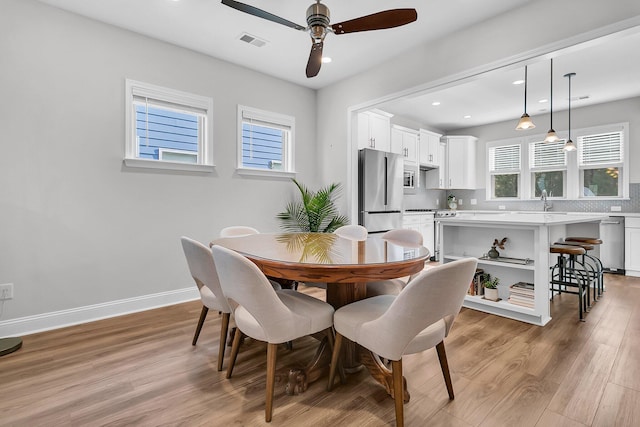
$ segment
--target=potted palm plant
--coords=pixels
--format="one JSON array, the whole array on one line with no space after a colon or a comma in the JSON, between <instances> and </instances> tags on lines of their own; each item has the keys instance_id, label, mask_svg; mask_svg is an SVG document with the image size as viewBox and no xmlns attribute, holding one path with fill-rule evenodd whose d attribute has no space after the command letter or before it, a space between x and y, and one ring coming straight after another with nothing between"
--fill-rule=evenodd
<instances>
[{"instance_id":1,"label":"potted palm plant","mask_svg":"<svg viewBox=\"0 0 640 427\"><path fill-rule=\"evenodd\" d=\"M490 274L486 274L483 282L485 298L486 299L494 301L499 301L498 291L498 287L500 280L498 277L493 276L492 278Z\"/></svg>"},{"instance_id":2,"label":"potted palm plant","mask_svg":"<svg viewBox=\"0 0 640 427\"><path fill-rule=\"evenodd\" d=\"M284 212L279 213L277 217L281 222L281 228L289 232L320 232L331 233L340 227L349 223L348 217L340 214L334 202L335 198L339 196L341 188L340 184L333 183L314 192L293 178L292 180L299 190L301 198L287 204Z\"/></svg>"}]
</instances>

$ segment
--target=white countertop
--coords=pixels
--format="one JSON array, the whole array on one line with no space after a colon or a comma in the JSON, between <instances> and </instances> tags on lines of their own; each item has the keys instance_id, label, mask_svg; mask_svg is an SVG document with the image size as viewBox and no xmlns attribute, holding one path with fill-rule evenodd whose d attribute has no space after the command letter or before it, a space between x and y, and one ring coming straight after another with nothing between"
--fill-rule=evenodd
<instances>
[{"instance_id":1,"label":"white countertop","mask_svg":"<svg viewBox=\"0 0 640 427\"><path fill-rule=\"evenodd\" d=\"M527 225L557 225L599 221L610 216L608 213L579 213L543 212L520 212L480 211L458 211L457 215L453 217L449 217L437 218L444 223L496 224Z\"/></svg>"}]
</instances>

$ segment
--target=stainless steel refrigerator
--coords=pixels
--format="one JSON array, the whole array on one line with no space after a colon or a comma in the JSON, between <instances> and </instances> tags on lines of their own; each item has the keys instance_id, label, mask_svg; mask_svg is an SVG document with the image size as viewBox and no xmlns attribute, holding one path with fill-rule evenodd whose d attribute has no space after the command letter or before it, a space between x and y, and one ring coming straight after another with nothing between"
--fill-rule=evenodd
<instances>
[{"instance_id":1,"label":"stainless steel refrigerator","mask_svg":"<svg viewBox=\"0 0 640 427\"><path fill-rule=\"evenodd\" d=\"M361 149L359 153L358 176L359 194L359 224L365 226L370 233L379 233L401 227L402 222L403 180L404 161L402 155L369 149Z\"/></svg>"}]
</instances>

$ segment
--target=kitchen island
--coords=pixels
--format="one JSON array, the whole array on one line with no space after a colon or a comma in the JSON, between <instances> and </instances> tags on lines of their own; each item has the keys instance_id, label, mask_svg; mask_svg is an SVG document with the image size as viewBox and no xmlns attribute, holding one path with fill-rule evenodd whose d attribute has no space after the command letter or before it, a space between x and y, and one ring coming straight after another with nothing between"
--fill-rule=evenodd
<instances>
[{"instance_id":1,"label":"kitchen island","mask_svg":"<svg viewBox=\"0 0 640 427\"><path fill-rule=\"evenodd\" d=\"M554 264L556 256L549 253L550 244L569 235L581 235L598 236L599 223L602 219L607 218L607 214L579 214L528 212L488 212L461 211L454 217L440 218L436 225L439 229L440 237L440 251L443 263L470 256L479 258L478 266L491 275L500 279L498 290L500 300L496 302L485 299L482 295L466 295L464 306L470 308L542 326L551 320L549 299L550 266ZM534 284L534 299L530 307L509 303L510 286L519 282ZM496 259L487 256L495 239L499 240L507 238L504 249L498 249L500 257Z\"/></svg>"}]
</instances>

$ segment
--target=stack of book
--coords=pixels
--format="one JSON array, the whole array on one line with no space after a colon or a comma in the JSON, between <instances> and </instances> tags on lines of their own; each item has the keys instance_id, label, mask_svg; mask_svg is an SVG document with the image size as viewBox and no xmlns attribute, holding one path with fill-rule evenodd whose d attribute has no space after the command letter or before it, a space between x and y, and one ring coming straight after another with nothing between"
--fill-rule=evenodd
<instances>
[{"instance_id":1,"label":"stack of book","mask_svg":"<svg viewBox=\"0 0 640 427\"><path fill-rule=\"evenodd\" d=\"M523 282L519 282L510 286L510 295L508 299L509 303L530 308L534 308L534 285L530 283Z\"/></svg>"},{"instance_id":2,"label":"stack of book","mask_svg":"<svg viewBox=\"0 0 640 427\"><path fill-rule=\"evenodd\" d=\"M482 278L484 274L484 270L480 268L477 268L473 278L469 286L468 295L484 295L482 283Z\"/></svg>"}]
</instances>

